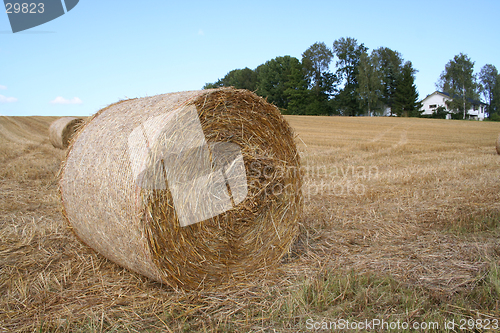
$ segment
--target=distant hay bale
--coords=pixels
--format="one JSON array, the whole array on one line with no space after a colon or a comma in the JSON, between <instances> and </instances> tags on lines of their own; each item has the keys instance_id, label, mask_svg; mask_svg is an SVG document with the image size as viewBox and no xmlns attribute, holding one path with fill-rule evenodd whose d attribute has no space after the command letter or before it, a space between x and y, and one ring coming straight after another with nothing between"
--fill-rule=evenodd
<instances>
[{"instance_id":1,"label":"distant hay bale","mask_svg":"<svg viewBox=\"0 0 500 333\"><path fill-rule=\"evenodd\" d=\"M74 117L63 117L58 119L51 124L49 128L49 137L50 141L54 147L62 149L66 149L68 146L71 139L78 129L81 124L83 123L83 119Z\"/></svg>"},{"instance_id":2,"label":"distant hay bale","mask_svg":"<svg viewBox=\"0 0 500 333\"><path fill-rule=\"evenodd\" d=\"M292 130L277 108L249 91L229 88L167 94L118 102L100 111L83 127L70 147L61 173L60 188L64 214L78 237L85 243L115 263L175 288L196 289L222 284L230 280L259 275L277 265L290 248L298 232L298 220L302 211L301 175L299 158Z\"/></svg>"},{"instance_id":3,"label":"distant hay bale","mask_svg":"<svg viewBox=\"0 0 500 333\"><path fill-rule=\"evenodd\" d=\"M499 137L497 139L496 144L496 148L497 154L499 154L500 156L500 134Z\"/></svg>"}]
</instances>

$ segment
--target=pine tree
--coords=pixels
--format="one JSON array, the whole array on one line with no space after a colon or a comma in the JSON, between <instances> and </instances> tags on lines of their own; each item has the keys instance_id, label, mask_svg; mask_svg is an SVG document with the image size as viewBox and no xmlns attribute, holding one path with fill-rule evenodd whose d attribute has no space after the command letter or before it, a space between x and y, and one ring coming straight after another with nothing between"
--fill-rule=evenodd
<instances>
[{"instance_id":1,"label":"pine tree","mask_svg":"<svg viewBox=\"0 0 500 333\"><path fill-rule=\"evenodd\" d=\"M418 101L418 94L416 86L414 82L414 74L416 71L414 70L410 61L408 61L404 65L400 76L397 81L394 101L393 108L392 112L397 114L398 116L411 117L416 117L420 115L421 111L418 110L422 107Z\"/></svg>"},{"instance_id":2,"label":"pine tree","mask_svg":"<svg viewBox=\"0 0 500 333\"><path fill-rule=\"evenodd\" d=\"M308 89L308 81L304 75L304 70L303 72L302 67L298 61L291 68L290 73L288 76L288 80L285 84L284 98L285 98L287 106L286 110L283 110L288 114L304 114L309 103L310 97L310 92Z\"/></svg>"}]
</instances>

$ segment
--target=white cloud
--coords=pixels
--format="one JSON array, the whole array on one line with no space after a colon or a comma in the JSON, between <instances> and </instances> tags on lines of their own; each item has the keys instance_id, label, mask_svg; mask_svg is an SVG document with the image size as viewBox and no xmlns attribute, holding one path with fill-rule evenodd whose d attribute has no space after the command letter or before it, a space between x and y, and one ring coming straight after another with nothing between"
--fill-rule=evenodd
<instances>
[{"instance_id":1,"label":"white cloud","mask_svg":"<svg viewBox=\"0 0 500 333\"><path fill-rule=\"evenodd\" d=\"M0 85L0 90L5 90L8 88L6 86L2 85Z\"/></svg>"},{"instance_id":2,"label":"white cloud","mask_svg":"<svg viewBox=\"0 0 500 333\"><path fill-rule=\"evenodd\" d=\"M10 103L17 102L18 100L17 98L11 97L5 97L7 96L0 95L0 103Z\"/></svg>"},{"instance_id":3,"label":"white cloud","mask_svg":"<svg viewBox=\"0 0 500 333\"><path fill-rule=\"evenodd\" d=\"M54 99L55 100L50 101L50 103L55 104L81 104L83 103L81 99L77 97L70 99L69 100L64 98L60 96L59 96Z\"/></svg>"}]
</instances>

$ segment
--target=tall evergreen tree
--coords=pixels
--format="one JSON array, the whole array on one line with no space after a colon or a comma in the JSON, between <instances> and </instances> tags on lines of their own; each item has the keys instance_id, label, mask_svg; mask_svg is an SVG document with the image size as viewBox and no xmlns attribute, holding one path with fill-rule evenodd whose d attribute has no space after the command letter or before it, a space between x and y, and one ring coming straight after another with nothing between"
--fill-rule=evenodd
<instances>
[{"instance_id":1,"label":"tall evergreen tree","mask_svg":"<svg viewBox=\"0 0 500 333\"><path fill-rule=\"evenodd\" d=\"M438 89L443 91L449 93L453 100L447 102L447 107L455 111L463 113L463 119L466 119L466 113L472 105L471 100L479 100L478 87L474 73L474 63L467 55L460 53L447 63L444 71L443 71L437 84Z\"/></svg>"},{"instance_id":2,"label":"tall evergreen tree","mask_svg":"<svg viewBox=\"0 0 500 333\"><path fill-rule=\"evenodd\" d=\"M285 84L285 89L283 93L286 101L286 108L284 111L288 114L305 114L310 100L310 93L308 89L308 81L304 74L303 68L297 58L297 62L293 61L295 65L291 66L290 73Z\"/></svg>"},{"instance_id":3,"label":"tall evergreen tree","mask_svg":"<svg viewBox=\"0 0 500 333\"><path fill-rule=\"evenodd\" d=\"M394 96L393 111L395 113L399 116L410 117L416 117L420 115L421 103L418 102L419 97L415 83L414 84L416 70L412 66L412 62L407 61L404 65L396 83L396 87Z\"/></svg>"}]
</instances>

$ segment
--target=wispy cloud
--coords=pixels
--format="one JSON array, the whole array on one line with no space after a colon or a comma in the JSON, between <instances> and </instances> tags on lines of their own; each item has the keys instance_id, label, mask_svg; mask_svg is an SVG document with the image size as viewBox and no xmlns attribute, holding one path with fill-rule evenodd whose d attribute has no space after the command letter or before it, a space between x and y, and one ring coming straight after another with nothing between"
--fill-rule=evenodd
<instances>
[{"instance_id":1,"label":"wispy cloud","mask_svg":"<svg viewBox=\"0 0 500 333\"><path fill-rule=\"evenodd\" d=\"M0 90L5 90L8 88L6 86L2 85L0 85Z\"/></svg>"},{"instance_id":2,"label":"wispy cloud","mask_svg":"<svg viewBox=\"0 0 500 333\"><path fill-rule=\"evenodd\" d=\"M198 35L203 36L205 35L204 31L201 29L199 29L198 34Z\"/></svg>"},{"instance_id":3,"label":"wispy cloud","mask_svg":"<svg viewBox=\"0 0 500 333\"><path fill-rule=\"evenodd\" d=\"M81 104L83 103L81 99L77 97L75 97L71 99L66 99L60 96L59 96L54 99L55 100L50 101L51 104Z\"/></svg>"},{"instance_id":4,"label":"wispy cloud","mask_svg":"<svg viewBox=\"0 0 500 333\"><path fill-rule=\"evenodd\" d=\"M8 97L1 95L0 96L0 103L10 103L17 102L18 100L17 98L13 97Z\"/></svg>"}]
</instances>

